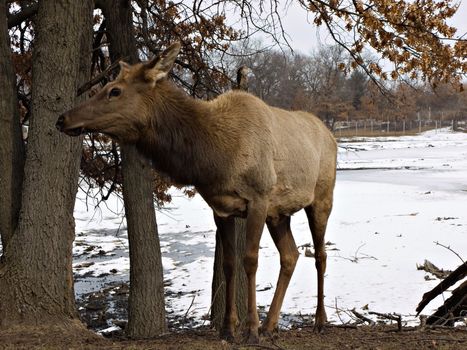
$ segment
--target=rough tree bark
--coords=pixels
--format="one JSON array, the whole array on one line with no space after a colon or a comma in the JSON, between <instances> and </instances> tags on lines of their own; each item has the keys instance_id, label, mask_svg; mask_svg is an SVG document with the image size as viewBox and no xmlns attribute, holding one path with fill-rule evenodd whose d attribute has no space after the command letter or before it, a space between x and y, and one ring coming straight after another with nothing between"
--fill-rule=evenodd
<instances>
[{"instance_id":1,"label":"rough tree bark","mask_svg":"<svg viewBox=\"0 0 467 350\"><path fill-rule=\"evenodd\" d=\"M72 261L72 245L75 227L73 215L79 168L79 162L82 139L68 137L56 131L54 125L59 114L75 105L77 86L89 78L90 47L92 36L92 1L57 0L41 0L39 4L35 27L36 38L34 43L31 117L22 191L21 210L16 230L9 240L0 269L0 328L21 324L32 326L80 324L72 321L77 318L73 288ZM86 60L80 61L80 53Z\"/></svg>"},{"instance_id":2,"label":"rough tree bark","mask_svg":"<svg viewBox=\"0 0 467 350\"><path fill-rule=\"evenodd\" d=\"M0 0L0 85L2 88L2 95L0 99L0 215L0 235L3 252L5 252L6 244L12 236L17 224L21 200L21 188L23 176L24 158L24 148L22 140L21 129L18 110L18 105L15 86L15 75L13 69L11 57L10 45L7 22L7 6L5 0Z\"/></svg>"},{"instance_id":3,"label":"rough tree bark","mask_svg":"<svg viewBox=\"0 0 467 350\"><path fill-rule=\"evenodd\" d=\"M130 277L129 318L126 333L130 338L148 338L158 336L166 331L165 310L163 283L163 272L153 197L153 174L149 163L138 154L134 146L122 146L122 155L123 190L130 251ZM107 33L110 43L110 54L112 62L122 57L126 59L127 63L133 64L139 61L133 30L131 5L128 0L111 1L107 0L103 4L103 11L107 21Z\"/></svg>"},{"instance_id":4,"label":"rough tree bark","mask_svg":"<svg viewBox=\"0 0 467 350\"><path fill-rule=\"evenodd\" d=\"M246 238L246 219L239 218L235 218L235 228L234 235L236 263L235 264L235 275L236 283L235 288L237 312L240 328L242 328L247 316L247 278L243 264L243 258L245 254ZM225 279L223 269L223 252L220 234L216 231L216 242L213 279L212 285L211 304L211 321L216 329L221 330L223 325L226 303L225 297L226 293ZM245 66L240 66L237 72L236 85L232 88L247 91L249 90L248 75L250 71L249 67Z\"/></svg>"}]
</instances>

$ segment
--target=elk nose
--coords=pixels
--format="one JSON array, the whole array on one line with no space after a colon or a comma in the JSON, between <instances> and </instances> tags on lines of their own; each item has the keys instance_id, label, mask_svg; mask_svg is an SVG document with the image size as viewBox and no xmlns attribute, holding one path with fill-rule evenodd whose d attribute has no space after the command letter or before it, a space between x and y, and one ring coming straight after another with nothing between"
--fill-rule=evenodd
<instances>
[{"instance_id":1,"label":"elk nose","mask_svg":"<svg viewBox=\"0 0 467 350\"><path fill-rule=\"evenodd\" d=\"M62 113L58 119L55 125L58 130L61 131L63 130L64 120L64 116Z\"/></svg>"}]
</instances>

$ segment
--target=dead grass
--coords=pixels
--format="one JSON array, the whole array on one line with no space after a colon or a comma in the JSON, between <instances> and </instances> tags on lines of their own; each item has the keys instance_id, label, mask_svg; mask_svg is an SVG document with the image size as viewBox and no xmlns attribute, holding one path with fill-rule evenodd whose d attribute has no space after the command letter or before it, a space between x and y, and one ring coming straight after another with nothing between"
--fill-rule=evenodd
<instances>
[{"instance_id":1,"label":"dead grass","mask_svg":"<svg viewBox=\"0 0 467 350\"><path fill-rule=\"evenodd\" d=\"M105 339L99 336L91 336L81 333L74 333L59 327L34 331L17 329L13 332L0 331L0 349L113 349L117 350L124 349L143 349L176 350L180 349L195 350L240 350L267 349L276 350L351 349L375 349L388 350L405 349L409 350L434 349L467 349L467 328L442 328L423 330L411 328L404 328L402 332L398 332L396 326L364 326L353 328L327 327L322 334L317 334L309 327L285 331L281 331L274 340L263 338L259 346L246 346L239 343L232 344L219 340L217 333L210 329L192 330L168 334L157 339L149 340L133 340Z\"/></svg>"},{"instance_id":2,"label":"dead grass","mask_svg":"<svg viewBox=\"0 0 467 350\"><path fill-rule=\"evenodd\" d=\"M86 348L92 346L91 348L96 349L100 346L106 346L108 341L95 333L87 329L80 321L74 320L60 324L32 326L17 326L0 329L0 349L77 349Z\"/></svg>"}]
</instances>

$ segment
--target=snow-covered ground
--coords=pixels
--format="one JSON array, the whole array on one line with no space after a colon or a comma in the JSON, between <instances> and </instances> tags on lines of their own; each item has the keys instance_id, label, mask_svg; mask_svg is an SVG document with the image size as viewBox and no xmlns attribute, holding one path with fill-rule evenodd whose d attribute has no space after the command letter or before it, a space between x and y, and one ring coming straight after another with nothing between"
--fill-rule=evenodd
<instances>
[{"instance_id":1,"label":"snow-covered ground","mask_svg":"<svg viewBox=\"0 0 467 350\"><path fill-rule=\"evenodd\" d=\"M348 320L349 316L344 312L336 313L336 308L345 310L367 306L372 311L401 313L406 321L413 320L416 306L424 293L440 281L425 279L426 273L417 270L416 263L422 264L426 258L442 269L455 269L461 262L457 256L434 242L449 246L465 258L467 251L467 134L442 129L415 136L354 139L343 140L340 144L338 159L338 171L334 207L327 230L328 258L325 289L328 318L337 323ZM189 314L199 319L209 311L213 259L215 244L215 227L210 209L198 195L188 200L180 191L172 190L173 202L157 214L164 266L164 277L171 292L166 306L183 316L189 308ZM77 296L100 289L107 283L115 281L128 281L129 265L125 223L122 218L123 206L115 197L97 209L79 192L75 210L77 236L74 249ZM314 313L316 305L316 274L313 258L304 256L304 248L300 248L301 253L282 308L283 313L302 314ZM261 242L259 266L257 277L257 304L268 307L271 302L279 269L279 256L266 229ZM312 242L305 214L300 212L292 217L292 229L297 245L301 246ZM428 306L425 314L436 308L442 301L441 296Z\"/></svg>"}]
</instances>

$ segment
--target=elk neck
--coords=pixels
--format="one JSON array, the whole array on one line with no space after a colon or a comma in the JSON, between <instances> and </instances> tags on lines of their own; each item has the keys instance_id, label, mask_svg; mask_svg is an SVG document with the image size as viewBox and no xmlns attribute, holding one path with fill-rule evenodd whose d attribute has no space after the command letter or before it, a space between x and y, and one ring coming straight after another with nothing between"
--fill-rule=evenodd
<instances>
[{"instance_id":1,"label":"elk neck","mask_svg":"<svg viewBox=\"0 0 467 350\"><path fill-rule=\"evenodd\" d=\"M217 162L215 136L209 131L210 107L207 102L192 98L172 83L165 80L160 83L155 92L148 96L151 111L146 132L137 145L138 150L152 161L153 168L167 175L176 182L182 185L192 185L196 186L211 182L216 175L214 170Z\"/></svg>"}]
</instances>

